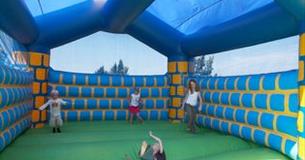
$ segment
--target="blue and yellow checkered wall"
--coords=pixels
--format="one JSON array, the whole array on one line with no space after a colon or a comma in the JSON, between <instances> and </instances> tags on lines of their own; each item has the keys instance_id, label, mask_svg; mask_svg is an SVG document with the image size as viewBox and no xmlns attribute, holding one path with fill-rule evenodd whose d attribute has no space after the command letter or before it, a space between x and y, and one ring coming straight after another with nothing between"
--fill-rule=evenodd
<instances>
[{"instance_id":1,"label":"blue and yellow checkered wall","mask_svg":"<svg viewBox=\"0 0 305 160\"><path fill-rule=\"evenodd\" d=\"M295 70L286 72L266 74L242 76L224 77L185 77L184 82L186 88L189 79L195 79L200 86L204 104L203 103L202 109L198 115L197 120L198 124L207 127L215 129L225 133L229 134L264 145L279 151L289 156L290 151L297 141L298 134L297 129L298 95L298 86L297 82L298 72Z\"/></svg>"},{"instance_id":2,"label":"blue and yellow checkered wall","mask_svg":"<svg viewBox=\"0 0 305 160\"><path fill-rule=\"evenodd\" d=\"M167 108L168 102L169 91L167 83L167 77L162 75L152 76L129 76L109 75L87 74L74 73L57 71L50 69L49 74L49 91L54 88L58 90L63 99L69 103L65 107L64 105L62 115L64 120L70 121L79 120L125 120L129 118L128 105L128 97L133 91L134 87L139 87L141 91L141 96L143 100L143 106L140 113L144 119L157 120L168 120L168 112Z\"/></svg>"},{"instance_id":3,"label":"blue and yellow checkered wall","mask_svg":"<svg viewBox=\"0 0 305 160\"><path fill-rule=\"evenodd\" d=\"M33 99L33 105L32 118L33 126L37 128L39 128L43 126L46 121L46 111L40 111L38 108L46 102L46 97L48 93L47 91L48 85L48 78L49 64L50 62L49 57L50 57L49 53L31 52L30 53L30 64L29 64L34 73L34 77L32 85L33 95L32 93Z\"/></svg>"},{"instance_id":4,"label":"blue and yellow checkered wall","mask_svg":"<svg viewBox=\"0 0 305 160\"><path fill-rule=\"evenodd\" d=\"M168 75L170 91L169 98L169 119L173 122L180 122L181 119L183 119L184 113L184 111L180 109L184 96L184 92L185 92L184 88L183 83L184 78L188 76L189 70L189 62L187 61L170 61L169 59L168 64Z\"/></svg>"},{"instance_id":5,"label":"blue and yellow checkered wall","mask_svg":"<svg viewBox=\"0 0 305 160\"><path fill-rule=\"evenodd\" d=\"M26 129L31 126L31 122L32 100L32 89L33 73L19 70L17 70L4 66L0 66L0 126L0 151L2 150L9 144L19 135Z\"/></svg>"},{"instance_id":6,"label":"blue and yellow checkered wall","mask_svg":"<svg viewBox=\"0 0 305 160\"><path fill-rule=\"evenodd\" d=\"M305 77L304 79L305 69L304 65L305 63L305 34L304 32L300 35L299 44L299 74L298 78L299 86L299 97L300 101L299 106L300 106L298 114L298 118L297 125L299 135L298 140L298 159L305 160L305 116Z\"/></svg>"}]
</instances>

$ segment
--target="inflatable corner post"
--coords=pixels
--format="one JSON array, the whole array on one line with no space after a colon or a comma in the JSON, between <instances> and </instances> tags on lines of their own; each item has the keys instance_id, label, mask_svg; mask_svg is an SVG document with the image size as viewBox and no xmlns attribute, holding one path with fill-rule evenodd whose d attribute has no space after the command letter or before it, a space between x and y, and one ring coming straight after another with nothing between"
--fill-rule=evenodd
<instances>
[{"instance_id":1,"label":"inflatable corner post","mask_svg":"<svg viewBox=\"0 0 305 160\"><path fill-rule=\"evenodd\" d=\"M299 36L299 75L298 79L299 83L299 108L298 115L297 126L299 134L298 141L298 158L302 160L304 160L305 158L305 122L305 116L304 118L305 112L305 85L304 72L305 52L305 20L303 24L301 27L301 32Z\"/></svg>"},{"instance_id":2,"label":"inflatable corner post","mask_svg":"<svg viewBox=\"0 0 305 160\"><path fill-rule=\"evenodd\" d=\"M188 59L177 60L169 58L168 59L168 68L169 88L170 91L169 96L169 104L168 108L169 112L169 118L172 122L177 123L178 123L183 119L184 115L184 111L180 109L182 103L184 98L185 92L184 82L184 78L188 75L189 71L189 63Z\"/></svg>"},{"instance_id":3,"label":"inflatable corner post","mask_svg":"<svg viewBox=\"0 0 305 160\"><path fill-rule=\"evenodd\" d=\"M47 116L47 112L46 110L40 111L39 108L41 106L47 101L48 89L48 76L50 64L50 52L42 52L30 51L30 67L32 68L33 74L34 75L32 87L33 97L33 102L32 121L33 125L35 128L39 128L43 127L43 126L46 121Z\"/></svg>"}]
</instances>

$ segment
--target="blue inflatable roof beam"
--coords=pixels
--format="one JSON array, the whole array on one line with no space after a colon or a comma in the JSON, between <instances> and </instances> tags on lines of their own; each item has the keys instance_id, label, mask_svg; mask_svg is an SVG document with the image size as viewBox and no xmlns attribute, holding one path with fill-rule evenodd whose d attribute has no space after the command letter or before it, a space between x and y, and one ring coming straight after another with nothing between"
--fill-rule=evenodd
<instances>
[{"instance_id":1,"label":"blue inflatable roof beam","mask_svg":"<svg viewBox=\"0 0 305 160\"><path fill-rule=\"evenodd\" d=\"M23 0L3 0L1 1L0 2L0 29L1 29L6 33L18 41L24 44L29 44L33 42L38 36L38 30L34 20L26 5L24 4Z\"/></svg>"},{"instance_id":2,"label":"blue inflatable roof beam","mask_svg":"<svg viewBox=\"0 0 305 160\"><path fill-rule=\"evenodd\" d=\"M277 3L272 3L230 21L220 24L216 26L208 27L201 29L197 32L193 34L186 37L182 43L182 47L183 51L187 53L191 56L195 56L214 53L255 45L257 44L275 40L292 36L297 35L299 27L296 18L286 13Z\"/></svg>"},{"instance_id":3,"label":"blue inflatable roof beam","mask_svg":"<svg viewBox=\"0 0 305 160\"><path fill-rule=\"evenodd\" d=\"M103 30L106 31L114 33L122 33L129 24L142 13L154 0L135 0L131 1L125 0L108 0L105 4L102 10L102 15L104 18L104 25Z\"/></svg>"},{"instance_id":4,"label":"blue inflatable roof beam","mask_svg":"<svg viewBox=\"0 0 305 160\"><path fill-rule=\"evenodd\" d=\"M294 16L300 21L305 21L305 0L292 0L294 1L288 0L275 0L276 4L277 3L290 13Z\"/></svg>"},{"instance_id":5,"label":"blue inflatable roof beam","mask_svg":"<svg viewBox=\"0 0 305 160\"><path fill-rule=\"evenodd\" d=\"M182 51L180 47L180 44L184 36L183 34L176 30L153 15L147 11L146 11L136 19L131 25L127 27L126 32L130 35L149 46L158 51L162 54L168 57L173 60L185 60L185 55Z\"/></svg>"},{"instance_id":6,"label":"blue inflatable roof beam","mask_svg":"<svg viewBox=\"0 0 305 160\"><path fill-rule=\"evenodd\" d=\"M32 45L30 47L31 50L40 51L46 49L46 48L51 49L65 44L81 38L101 30L101 24L103 21L100 11L104 4L97 1L87 1L62 9L39 16L35 18L40 32L40 35L37 41Z\"/></svg>"}]
</instances>

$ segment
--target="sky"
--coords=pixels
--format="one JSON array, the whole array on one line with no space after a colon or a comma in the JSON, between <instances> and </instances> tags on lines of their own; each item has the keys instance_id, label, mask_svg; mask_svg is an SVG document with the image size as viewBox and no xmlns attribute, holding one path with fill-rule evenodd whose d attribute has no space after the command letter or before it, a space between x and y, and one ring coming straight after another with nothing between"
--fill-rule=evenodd
<instances>
[{"instance_id":1,"label":"sky","mask_svg":"<svg viewBox=\"0 0 305 160\"><path fill-rule=\"evenodd\" d=\"M167 58L149 47L130 36L103 32L100 32L68 44L51 50L51 65L54 69L59 70L86 73L92 73L103 64L108 71L112 65L120 59L124 60L124 65L129 66L129 74L135 75L152 74L165 74L167 71ZM266 73L291 70L297 68L298 62L298 36L258 45L240 49L213 54L207 56L214 56L214 69L213 74L224 76L231 75L240 75L260 73Z\"/></svg>"},{"instance_id":2,"label":"sky","mask_svg":"<svg viewBox=\"0 0 305 160\"><path fill-rule=\"evenodd\" d=\"M167 70L167 58L149 47L130 36L125 34L115 34L103 32L99 32L89 36L60 47L51 50L51 67L57 70L69 71L85 73L91 73L97 70L100 66L104 65L108 71L114 63L122 59L125 65L129 67L129 74L133 75L154 74L165 74Z\"/></svg>"},{"instance_id":3,"label":"sky","mask_svg":"<svg viewBox=\"0 0 305 160\"><path fill-rule=\"evenodd\" d=\"M125 34L115 34L103 32L99 32L92 35L51 50L51 67L57 70L59 70L86 73L92 73L101 66L105 66L106 70L109 70L112 65L122 59L125 65L129 67L129 75L165 74L167 71L167 58L161 54L130 36ZM296 69L298 64L298 36L245 48L214 54L209 56L214 56L214 69L213 74L224 76L229 75L238 75L275 72ZM41 0L43 10L45 13L77 3L84 1L85 0ZM37 0L26 0L26 3L34 16L40 15L41 13Z\"/></svg>"},{"instance_id":4,"label":"sky","mask_svg":"<svg viewBox=\"0 0 305 160\"><path fill-rule=\"evenodd\" d=\"M298 68L298 36L288 38L279 40L271 42L245 48L238 49L230 51L214 54L214 73L216 73L223 76L228 75L243 75L259 73L266 73L284 71L296 69Z\"/></svg>"}]
</instances>

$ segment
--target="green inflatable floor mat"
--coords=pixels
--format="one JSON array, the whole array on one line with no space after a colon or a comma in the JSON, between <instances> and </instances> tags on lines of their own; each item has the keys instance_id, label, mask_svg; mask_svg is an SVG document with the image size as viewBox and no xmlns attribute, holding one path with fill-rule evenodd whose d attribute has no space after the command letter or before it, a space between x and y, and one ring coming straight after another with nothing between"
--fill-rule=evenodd
<instances>
[{"instance_id":1,"label":"green inflatable floor mat","mask_svg":"<svg viewBox=\"0 0 305 160\"><path fill-rule=\"evenodd\" d=\"M61 133L51 134L51 128L45 127L41 129L30 129L21 136L4 150L0 154L0 160L82 160L113 160L138 159L137 154L140 145L143 140L153 143L147 134L150 129L163 140L166 154L168 160L200 160L204 159L211 160L234 160L239 159L246 160L275 159L280 160L289 158L276 151L245 141L235 137L222 134L209 129L199 128L197 134L193 134L186 132L184 124L173 124L163 121L148 121L143 124L137 124L131 125L124 121L106 121L102 122L73 122L65 123Z\"/></svg>"}]
</instances>

